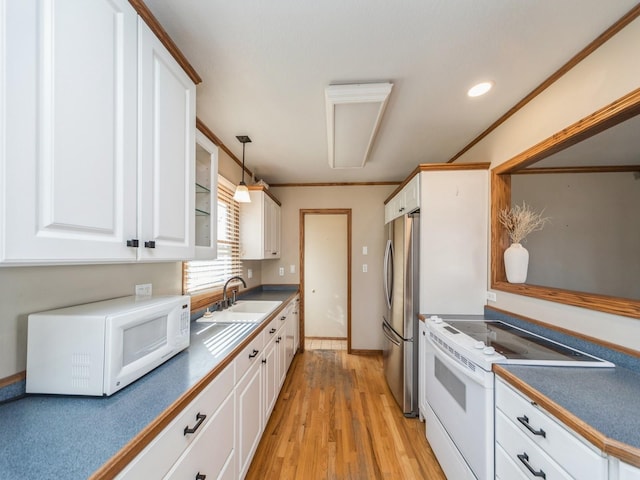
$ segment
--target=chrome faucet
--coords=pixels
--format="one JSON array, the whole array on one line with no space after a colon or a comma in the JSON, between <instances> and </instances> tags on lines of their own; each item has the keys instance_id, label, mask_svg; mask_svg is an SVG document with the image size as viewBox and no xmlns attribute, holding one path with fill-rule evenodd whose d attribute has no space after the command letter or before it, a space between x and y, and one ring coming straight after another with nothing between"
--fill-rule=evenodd
<instances>
[{"instance_id":1,"label":"chrome faucet","mask_svg":"<svg viewBox=\"0 0 640 480\"><path fill-rule=\"evenodd\" d=\"M223 290L222 309L226 308L229 304L227 296L227 288L229 283L233 280L240 280L245 288L247 288L247 285L245 281L242 277L238 276L233 276L227 280L224 286ZM236 293L234 289L233 294L233 299L230 303L232 306L235 302Z\"/></svg>"}]
</instances>

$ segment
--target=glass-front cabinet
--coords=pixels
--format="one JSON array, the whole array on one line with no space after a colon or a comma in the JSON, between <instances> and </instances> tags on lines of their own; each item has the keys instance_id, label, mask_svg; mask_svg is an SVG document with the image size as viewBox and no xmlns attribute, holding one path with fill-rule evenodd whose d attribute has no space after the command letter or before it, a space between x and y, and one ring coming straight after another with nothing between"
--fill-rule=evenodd
<instances>
[{"instance_id":1,"label":"glass-front cabinet","mask_svg":"<svg viewBox=\"0 0 640 480\"><path fill-rule=\"evenodd\" d=\"M208 260L217 258L217 181L218 159L218 147L202 133L198 130L196 134L195 204L195 259Z\"/></svg>"}]
</instances>

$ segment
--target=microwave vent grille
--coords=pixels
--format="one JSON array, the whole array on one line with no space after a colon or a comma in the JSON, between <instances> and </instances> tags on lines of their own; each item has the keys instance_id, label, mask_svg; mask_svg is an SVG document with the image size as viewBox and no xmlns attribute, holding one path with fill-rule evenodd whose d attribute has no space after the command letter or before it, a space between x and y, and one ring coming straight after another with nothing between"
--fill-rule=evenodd
<instances>
[{"instance_id":1,"label":"microwave vent grille","mask_svg":"<svg viewBox=\"0 0 640 480\"><path fill-rule=\"evenodd\" d=\"M91 355L84 353L76 353L72 354L71 363L71 380L74 388L88 388L90 383L91 369Z\"/></svg>"}]
</instances>

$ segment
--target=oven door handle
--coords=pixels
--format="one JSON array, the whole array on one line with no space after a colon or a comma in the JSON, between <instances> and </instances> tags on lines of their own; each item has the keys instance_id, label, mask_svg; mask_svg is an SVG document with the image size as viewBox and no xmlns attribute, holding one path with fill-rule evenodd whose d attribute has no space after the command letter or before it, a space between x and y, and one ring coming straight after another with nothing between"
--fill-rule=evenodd
<instances>
[{"instance_id":1,"label":"oven door handle","mask_svg":"<svg viewBox=\"0 0 640 480\"><path fill-rule=\"evenodd\" d=\"M466 378L470 379L479 384L484 386L483 377L484 379L486 373L491 373L484 370L476 364L476 368L482 372L482 375L478 375L462 366L452 358L437 344L429 337L428 340L435 350L434 355L449 368L458 372L458 373Z\"/></svg>"}]
</instances>

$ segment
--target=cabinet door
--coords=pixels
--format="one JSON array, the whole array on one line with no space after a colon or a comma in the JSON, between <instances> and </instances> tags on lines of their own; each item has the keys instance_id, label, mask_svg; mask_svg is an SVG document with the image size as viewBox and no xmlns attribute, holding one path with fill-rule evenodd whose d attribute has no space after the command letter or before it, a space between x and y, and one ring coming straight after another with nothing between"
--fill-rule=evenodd
<instances>
[{"instance_id":1,"label":"cabinet door","mask_svg":"<svg viewBox=\"0 0 640 480\"><path fill-rule=\"evenodd\" d=\"M278 360L279 346L280 342L277 337L274 337L265 348L262 362L263 366L264 386L264 401L263 430L268 420L270 415L275 405L279 391L279 364Z\"/></svg>"},{"instance_id":2,"label":"cabinet door","mask_svg":"<svg viewBox=\"0 0 640 480\"><path fill-rule=\"evenodd\" d=\"M261 437L263 421L263 386L262 363L254 363L247 371L245 375L238 383L235 390L236 394L236 453L238 464L238 478L244 478L252 459Z\"/></svg>"},{"instance_id":3,"label":"cabinet door","mask_svg":"<svg viewBox=\"0 0 640 480\"><path fill-rule=\"evenodd\" d=\"M195 139L195 86L188 76L144 22L140 19L138 23L139 35L139 123L140 156L138 165L139 217L139 258L145 260L180 260L192 258L194 254Z\"/></svg>"},{"instance_id":4,"label":"cabinet door","mask_svg":"<svg viewBox=\"0 0 640 480\"><path fill-rule=\"evenodd\" d=\"M419 397L418 401L420 413L420 418L423 419L425 415L427 402L426 393L426 381L427 367L426 363L427 359L427 347L426 342L428 341L427 330L425 322L421 321L419 323L419 354L418 373L419 393Z\"/></svg>"},{"instance_id":5,"label":"cabinet door","mask_svg":"<svg viewBox=\"0 0 640 480\"><path fill-rule=\"evenodd\" d=\"M278 356L278 377L277 382L278 386L278 390L280 390L286 377L289 364L287 352L289 344L288 331L287 326L286 326L280 330L278 334L277 344ZM287 325L290 320L288 316Z\"/></svg>"},{"instance_id":6,"label":"cabinet door","mask_svg":"<svg viewBox=\"0 0 640 480\"><path fill-rule=\"evenodd\" d=\"M201 260L212 260L217 258L217 183L218 147L199 131L196 131L196 139L195 200L195 258Z\"/></svg>"},{"instance_id":7,"label":"cabinet door","mask_svg":"<svg viewBox=\"0 0 640 480\"><path fill-rule=\"evenodd\" d=\"M411 212L415 210L420 207L419 175L415 175L407 184L403 189L402 193L404 204L405 211L402 213L407 213Z\"/></svg>"},{"instance_id":8,"label":"cabinet door","mask_svg":"<svg viewBox=\"0 0 640 480\"><path fill-rule=\"evenodd\" d=\"M264 193L264 220L265 226L264 249L264 259L276 258L280 258L280 208L274 200Z\"/></svg>"},{"instance_id":9,"label":"cabinet door","mask_svg":"<svg viewBox=\"0 0 640 480\"><path fill-rule=\"evenodd\" d=\"M62 2L21 0L5 2L6 23L4 57L0 61L0 86L5 93L2 107L6 121L0 137L0 172L0 223L5 224L0 239L0 260L9 263L57 263L73 261L135 261L136 251L126 246L126 240L135 236L136 228L135 166L136 162L136 54L137 16L127 0L70 0Z\"/></svg>"},{"instance_id":10,"label":"cabinet door","mask_svg":"<svg viewBox=\"0 0 640 480\"><path fill-rule=\"evenodd\" d=\"M619 462L619 480L640 480L640 469L624 462Z\"/></svg>"}]
</instances>

